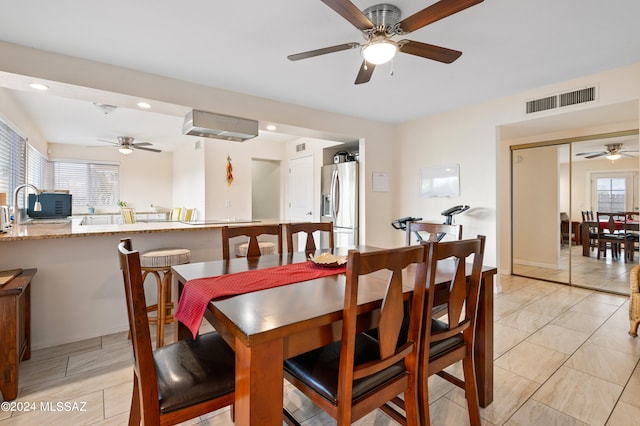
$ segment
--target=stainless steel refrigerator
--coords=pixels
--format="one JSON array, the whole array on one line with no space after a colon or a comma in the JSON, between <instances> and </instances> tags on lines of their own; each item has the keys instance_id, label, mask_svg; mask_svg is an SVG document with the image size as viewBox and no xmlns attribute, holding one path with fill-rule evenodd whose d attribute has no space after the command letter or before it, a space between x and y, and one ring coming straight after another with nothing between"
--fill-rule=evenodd
<instances>
[{"instance_id":1,"label":"stainless steel refrigerator","mask_svg":"<svg viewBox=\"0 0 640 426\"><path fill-rule=\"evenodd\" d=\"M321 221L331 221L334 225L334 242L336 247L343 247L356 245L359 241L358 234L358 163L353 161L333 164L322 167L321 194Z\"/></svg>"}]
</instances>

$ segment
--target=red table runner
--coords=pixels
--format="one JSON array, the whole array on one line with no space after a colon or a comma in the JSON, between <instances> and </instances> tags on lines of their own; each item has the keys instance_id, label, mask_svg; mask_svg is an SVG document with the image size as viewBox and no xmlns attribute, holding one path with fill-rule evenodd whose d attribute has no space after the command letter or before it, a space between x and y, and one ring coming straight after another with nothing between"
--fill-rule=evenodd
<instances>
[{"instance_id":1,"label":"red table runner","mask_svg":"<svg viewBox=\"0 0 640 426\"><path fill-rule=\"evenodd\" d=\"M346 272L346 266L338 268L324 268L317 266L308 260L307 262L292 264L213 277L189 280L184 286L175 315L176 319L180 321L190 329L195 339L208 304L211 300L285 285L333 275Z\"/></svg>"}]
</instances>

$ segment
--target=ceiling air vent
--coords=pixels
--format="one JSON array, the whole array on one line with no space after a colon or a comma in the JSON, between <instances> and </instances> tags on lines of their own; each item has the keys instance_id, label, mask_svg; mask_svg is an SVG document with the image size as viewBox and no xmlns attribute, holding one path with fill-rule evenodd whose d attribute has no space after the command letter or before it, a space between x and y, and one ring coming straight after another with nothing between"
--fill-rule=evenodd
<instances>
[{"instance_id":1,"label":"ceiling air vent","mask_svg":"<svg viewBox=\"0 0 640 426\"><path fill-rule=\"evenodd\" d=\"M306 145L305 143L301 143L301 144L296 145L296 152L298 152L305 151L306 147Z\"/></svg>"},{"instance_id":2,"label":"ceiling air vent","mask_svg":"<svg viewBox=\"0 0 640 426\"><path fill-rule=\"evenodd\" d=\"M594 101L596 92L595 86L587 88L573 91L565 93L559 95L560 101L560 107L578 104L588 102Z\"/></svg>"},{"instance_id":3,"label":"ceiling air vent","mask_svg":"<svg viewBox=\"0 0 640 426\"><path fill-rule=\"evenodd\" d=\"M557 108L557 96L552 96L544 98L528 101L526 104L526 113L528 114L541 111Z\"/></svg>"},{"instance_id":4,"label":"ceiling air vent","mask_svg":"<svg viewBox=\"0 0 640 426\"><path fill-rule=\"evenodd\" d=\"M526 102L526 114L534 113L563 107L585 103L595 101L597 97L597 93L596 86L593 86L575 90L554 95L543 98L531 100Z\"/></svg>"}]
</instances>

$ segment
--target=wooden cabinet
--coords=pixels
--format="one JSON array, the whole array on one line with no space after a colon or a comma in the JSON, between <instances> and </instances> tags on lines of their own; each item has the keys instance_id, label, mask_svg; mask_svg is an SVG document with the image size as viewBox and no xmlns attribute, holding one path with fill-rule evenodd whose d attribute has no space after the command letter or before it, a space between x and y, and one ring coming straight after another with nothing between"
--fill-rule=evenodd
<instances>
[{"instance_id":1,"label":"wooden cabinet","mask_svg":"<svg viewBox=\"0 0 640 426\"><path fill-rule=\"evenodd\" d=\"M0 288L0 389L5 400L12 400L17 397L18 383L18 365L20 361L29 359L31 355L30 340L31 325L30 310L30 283L37 270L33 269L27 269Z\"/></svg>"}]
</instances>

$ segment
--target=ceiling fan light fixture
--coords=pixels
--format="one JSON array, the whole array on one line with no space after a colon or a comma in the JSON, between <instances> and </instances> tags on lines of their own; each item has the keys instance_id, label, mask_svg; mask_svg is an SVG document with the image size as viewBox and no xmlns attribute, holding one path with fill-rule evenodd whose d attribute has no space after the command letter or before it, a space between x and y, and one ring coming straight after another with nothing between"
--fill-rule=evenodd
<instances>
[{"instance_id":1,"label":"ceiling fan light fixture","mask_svg":"<svg viewBox=\"0 0 640 426\"><path fill-rule=\"evenodd\" d=\"M362 51L363 58L370 64L379 65L389 62L395 55L398 49L397 45L394 41L390 40L383 36L376 36L369 41L363 48Z\"/></svg>"},{"instance_id":2,"label":"ceiling fan light fixture","mask_svg":"<svg viewBox=\"0 0 640 426\"><path fill-rule=\"evenodd\" d=\"M614 153L607 155L606 158L612 161L618 160L621 156L622 155L615 153Z\"/></svg>"},{"instance_id":3,"label":"ceiling fan light fixture","mask_svg":"<svg viewBox=\"0 0 640 426\"><path fill-rule=\"evenodd\" d=\"M126 146L123 146L119 148L119 152L120 152L125 155L131 154L133 150L130 148Z\"/></svg>"}]
</instances>

